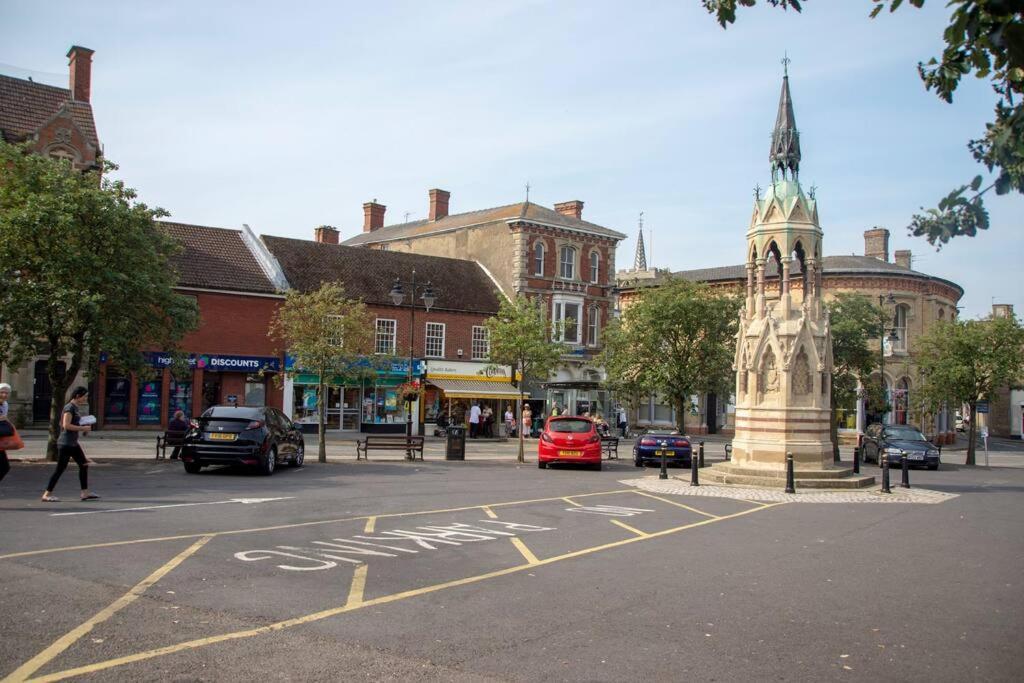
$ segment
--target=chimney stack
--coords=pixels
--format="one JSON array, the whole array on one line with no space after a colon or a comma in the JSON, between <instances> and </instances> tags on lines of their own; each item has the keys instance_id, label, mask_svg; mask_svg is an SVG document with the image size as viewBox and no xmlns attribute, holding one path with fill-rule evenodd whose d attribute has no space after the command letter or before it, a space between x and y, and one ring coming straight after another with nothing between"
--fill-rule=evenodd
<instances>
[{"instance_id":1,"label":"chimney stack","mask_svg":"<svg viewBox=\"0 0 1024 683\"><path fill-rule=\"evenodd\" d=\"M889 251L889 240L890 232L885 228L877 227L864 232L865 248L865 256L876 258L888 263Z\"/></svg>"},{"instance_id":2,"label":"chimney stack","mask_svg":"<svg viewBox=\"0 0 1024 683\"><path fill-rule=\"evenodd\" d=\"M90 49L78 46L72 46L67 54L69 61L69 87L72 99L76 101L89 102L91 93L91 62L94 51Z\"/></svg>"},{"instance_id":3,"label":"chimney stack","mask_svg":"<svg viewBox=\"0 0 1024 683\"><path fill-rule=\"evenodd\" d=\"M896 250L894 253L894 263L907 269L912 269L912 259L911 250Z\"/></svg>"},{"instance_id":4,"label":"chimney stack","mask_svg":"<svg viewBox=\"0 0 1024 683\"><path fill-rule=\"evenodd\" d=\"M563 215L569 216L579 220L581 219L584 202L577 200L565 201L567 202L556 203L554 206L555 211Z\"/></svg>"},{"instance_id":5,"label":"chimney stack","mask_svg":"<svg viewBox=\"0 0 1024 683\"><path fill-rule=\"evenodd\" d=\"M450 192L436 188L429 190L429 220L434 221L442 219L449 215L449 206Z\"/></svg>"},{"instance_id":6,"label":"chimney stack","mask_svg":"<svg viewBox=\"0 0 1024 683\"><path fill-rule=\"evenodd\" d=\"M386 206L378 203L376 199L363 204L364 214L364 221L363 232L371 232L383 227L386 208Z\"/></svg>"},{"instance_id":7,"label":"chimney stack","mask_svg":"<svg viewBox=\"0 0 1024 683\"><path fill-rule=\"evenodd\" d=\"M323 225L315 228L315 241L319 243L332 244L336 245L339 244L339 230L329 225Z\"/></svg>"}]
</instances>

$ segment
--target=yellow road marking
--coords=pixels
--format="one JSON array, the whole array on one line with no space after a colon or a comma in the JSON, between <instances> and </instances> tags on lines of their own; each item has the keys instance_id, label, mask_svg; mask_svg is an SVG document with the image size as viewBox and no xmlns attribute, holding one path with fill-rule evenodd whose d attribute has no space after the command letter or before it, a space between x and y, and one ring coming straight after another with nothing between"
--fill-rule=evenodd
<instances>
[{"instance_id":1,"label":"yellow road marking","mask_svg":"<svg viewBox=\"0 0 1024 683\"><path fill-rule=\"evenodd\" d=\"M647 533L639 530L619 520L614 519L609 521L613 522L612 523L637 535L643 537L650 535Z\"/></svg>"},{"instance_id":2,"label":"yellow road marking","mask_svg":"<svg viewBox=\"0 0 1024 683\"><path fill-rule=\"evenodd\" d=\"M497 518L497 514L488 506L482 506L482 509L486 516L493 519Z\"/></svg>"},{"instance_id":3,"label":"yellow road marking","mask_svg":"<svg viewBox=\"0 0 1024 683\"><path fill-rule=\"evenodd\" d=\"M376 516L372 516L367 519L364 528L364 533L372 533L375 529Z\"/></svg>"},{"instance_id":4,"label":"yellow road marking","mask_svg":"<svg viewBox=\"0 0 1024 683\"><path fill-rule=\"evenodd\" d=\"M365 601L353 606L345 605L247 630L228 633L184 642L54 673L31 680L40 683L60 680L93 673L136 662L228 641L251 637L310 623L355 610L389 603L504 576L546 565L691 529L754 513L786 503L776 503L757 508L750 508L733 514L703 520L642 536L637 536L541 560L534 564L525 564L397 593Z\"/></svg>"},{"instance_id":5,"label":"yellow road marking","mask_svg":"<svg viewBox=\"0 0 1024 683\"><path fill-rule=\"evenodd\" d=\"M459 512L480 509L480 505L410 512L369 515L304 522L264 527L222 531L211 531L171 536L137 539L24 551L0 555L0 560L70 551L94 549L127 545L193 539L207 536L214 537L272 531L364 520L374 517L381 519ZM562 500L562 496L487 504L491 507L511 506ZM591 493L577 494L573 497L599 496L631 492L632 488Z\"/></svg>"},{"instance_id":6,"label":"yellow road marking","mask_svg":"<svg viewBox=\"0 0 1024 683\"><path fill-rule=\"evenodd\" d=\"M538 559L519 537L511 537L510 541L523 556L529 564L534 565L538 564L540 562Z\"/></svg>"},{"instance_id":7,"label":"yellow road marking","mask_svg":"<svg viewBox=\"0 0 1024 683\"><path fill-rule=\"evenodd\" d=\"M583 506L579 503L575 501L570 497L564 497L561 499L573 506L578 507Z\"/></svg>"},{"instance_id":8,"label":"yellow road marking","mask_svg":"<svg viewBox=\"0 0 1024 683\"><path fill-rule=\"evenodd\" d=\"M23 681L58 656L96 626L104 622L119 611L131 604L151 586L196 552L212 538L209 536L204 536L148 576L111 604L77 627L73 629L3 679L3 683L11 683Z\"/></svg>"},{"instance_id":9,"label":"yellow road marking","mask_svg":"<svg viewBox=\"0 0 1024 683\"><path fill-rule=\"evenodd\" d=\"M356 567L351 584L348 598L346 604L347 607L354 607L362 604L368 567L365 563Z\"/></svg>"},{"instance_id":10,"label":"yellow road marking","mask_svg":"<svg viewBox=\"0 0 1024 683\"><path fill-rule=\"evenodd\" d=\"M635 491L637 494L663 502L674 506L679 507L710 518L719 518L720 516L716 515L673 501L642 491Z\"/></svg>"}]
</instances>

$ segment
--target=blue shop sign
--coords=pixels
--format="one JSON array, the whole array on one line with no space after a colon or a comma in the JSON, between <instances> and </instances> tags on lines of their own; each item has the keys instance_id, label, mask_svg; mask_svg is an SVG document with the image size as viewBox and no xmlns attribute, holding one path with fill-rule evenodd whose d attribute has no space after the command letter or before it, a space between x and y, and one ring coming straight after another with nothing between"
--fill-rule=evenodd
<instances>
[{"instance_id":1,"label":"blue shop sign","mask_svg":"<svg viewBox=\"0 0 1024 683\"><path fill-rule=\"evenodd\" d=\"M398 376L407 376L409 372L409 359L399 359L386 364L385 367L376 367L376 371L378 375L385 376L393 375ZM305 370L297 367L294 356L285 354L285 370L288 372L304 372ZM426 361L422 359L415 359L413 367L413 376L422 376L426 371ZM362 358L358 361L353 363L353 367L366 368L378 366L370 358Z\"/></svg>"},{"instance_id":2,"label":"blue shop sign","mask_svg":"<svg viewBox=\"0 0 1024 683\"><path fill-rule=\"evenodd\" d=\"M213 371L229 371L255 373L262 371L280 371L281 367L280 359L276 357L248 356L217 354L189 354L188 359L189 367ZM164 352L145 352L144 356L147 362L154 367L160 368L169 367L172 363L172 355Z\"/></svg>"}]
</instances>

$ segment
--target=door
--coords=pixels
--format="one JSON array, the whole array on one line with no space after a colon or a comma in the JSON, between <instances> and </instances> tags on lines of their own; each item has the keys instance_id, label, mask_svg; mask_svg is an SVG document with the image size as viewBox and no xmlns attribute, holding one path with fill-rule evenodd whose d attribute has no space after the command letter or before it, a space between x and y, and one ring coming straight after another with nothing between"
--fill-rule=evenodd
<instances>
[{"instance_id":1,"label":"door","mask_svg":"<svg viewBox=\"0 0 1024 683\"><path fill-rule=\"evenodd\" d=\"M717 404L717 396L713 393L708 393L706 397L705 411L707 426L707 434L714 434L718 431L717 426L718 413Z\"/></svg>"},{"instance_id":2,"label":"door","mask_svg":"<svg viewBox=\"0 0 1024 683\"><path fill-rule=\"evenodd\" d=\"M53 393L52 386L47 371L47 365L48 361L44 360L35 361L34 368L33 397L33 422L49 422L50 410ZM62 361L58 361L58 373L63 376L67 365Z\"/></svg>"},{"instance_id":3,"label":"door","mask_svg":"<svg viewBox=\"0 0 1024 683\"><path fill-rule=\"evenodd\" d=\"M342 391L342 400L341 431L359 431L361 401L359 387L345 387Z\"/></svg>"},{"instance_id":4,"label":"door","mask_svg":"<svg viewBox=\"0 0 1024 683\"><path fill-rule=\"evenodd\" d=\"M213 373L204 373L203 383L202 406L203 413L212 406L218 405L221 399L220 396L221 390L219 374Z\"/></svg>"}]
</instances>

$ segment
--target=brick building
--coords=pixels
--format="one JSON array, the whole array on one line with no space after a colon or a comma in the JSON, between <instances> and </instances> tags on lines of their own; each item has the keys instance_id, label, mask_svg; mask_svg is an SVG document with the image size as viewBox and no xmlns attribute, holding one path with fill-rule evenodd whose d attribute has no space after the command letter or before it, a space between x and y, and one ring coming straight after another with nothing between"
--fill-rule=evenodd
<instances>
[{"instance_id":1,"label":"brick building","mask_svg":"<svg viewBox=\"0 0 1024 683\"><path fill-rule=\"evenodd\" d=\"M364 204L363 233L345 241L344 245L474 260L490 274L506 296L524 295L541 303L550 319L561 324L555 328L566 349L560 369L541 386L530 388L532 397L544 401L549 409L554 403L571 412L608 412L608 398L601 386L605 372L595 361L600 348L600 332L612 315L616 246L626 235L582 219L583 202L577 200L558 203L552 209L527 201L499 207L450 215L450 192L434 188L428 192L428 219L385 226L385 206L374 201Z\"/></svg>"}]
</instances>

